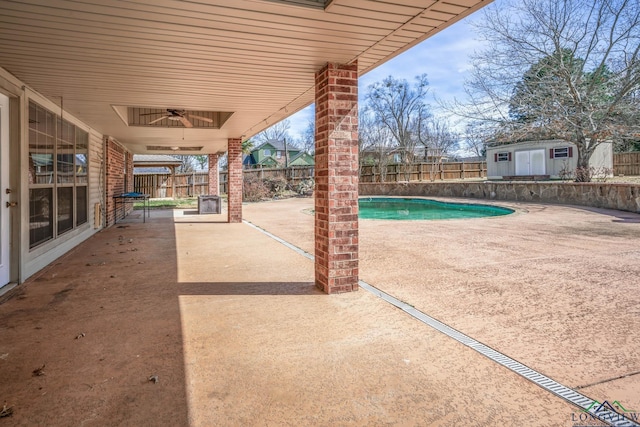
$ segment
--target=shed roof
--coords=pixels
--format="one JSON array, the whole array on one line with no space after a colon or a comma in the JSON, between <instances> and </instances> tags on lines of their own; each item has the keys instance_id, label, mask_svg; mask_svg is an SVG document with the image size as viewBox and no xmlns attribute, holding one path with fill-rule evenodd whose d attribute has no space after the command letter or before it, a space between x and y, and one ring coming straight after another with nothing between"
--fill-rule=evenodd
<instances>
[{"instance_id":1,"label":"shed roof","mask_svg":"<svg viewBox=\"0 0 640 427\"><path fill-rule=\"evenodd\" d=\"M166 155L144 155L136 154L133 159L133 163L135 168L144 167L164 167L179 166L183 163L180 160L172 156Z\"/></svg>"}]
</instances>

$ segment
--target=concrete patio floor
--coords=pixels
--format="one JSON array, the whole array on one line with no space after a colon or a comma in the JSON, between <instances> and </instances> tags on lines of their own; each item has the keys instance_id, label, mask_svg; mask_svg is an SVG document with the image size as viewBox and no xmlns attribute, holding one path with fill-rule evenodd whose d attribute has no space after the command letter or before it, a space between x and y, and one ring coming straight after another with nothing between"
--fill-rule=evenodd
<instances>
[{"instance_id":1,"label":"concrete patio floor","mask_svg":"<svg viewBox=\"0 0 640 427\"><path fill-rule=\"evenodd\" d=\"M13 408L13 416L0 419L0 425L125 425L192 426L247 425L517 425L540 426L576 425L580 410L461 344L424 325L366 291L327 297L313 286L313 262L247 225L223 223L226 215L195 215L193 211L153 211L146 224L134 217L101 232L16 289L0 307L0 402ZM517 204L518 213L509 217L460 221L396 223L385 221L360 221L361 278L508 355L593 398L617 400L634 409L640 409L640 356L635 335L640 325L640 303L638 294L640 215L554 206ZM245 205L245 218L311 253L313 246L313 217L306 212L314 202L309 198ZM42 376L32 374L44 365Z\"/></svg>"}]
</instances>

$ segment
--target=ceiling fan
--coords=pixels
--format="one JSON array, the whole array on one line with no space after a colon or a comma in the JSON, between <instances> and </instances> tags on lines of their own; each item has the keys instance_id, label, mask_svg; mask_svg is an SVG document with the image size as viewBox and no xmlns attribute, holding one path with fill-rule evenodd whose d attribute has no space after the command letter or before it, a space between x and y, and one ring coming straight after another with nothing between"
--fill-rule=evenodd
<instances>
[{"instance_id":1,"label":"ceiling fan","mask_svg":"<svg viewBox=\"0 0 640 427\"><path fill-rule=\"evenodd\" d=\"M154 124L163 120L166 119L173 121L180 121L184 126L192 129L193 125L189 119L195 119L203 121L209 123L213 123L213 120L209 118L197 115L187 113L186 110L168 109L164 112L160 112L140 114L140 116L154 115L163 114L163 116L159 118L153 120L148 123L149 125Z\"/></svg>"}]
</instances>

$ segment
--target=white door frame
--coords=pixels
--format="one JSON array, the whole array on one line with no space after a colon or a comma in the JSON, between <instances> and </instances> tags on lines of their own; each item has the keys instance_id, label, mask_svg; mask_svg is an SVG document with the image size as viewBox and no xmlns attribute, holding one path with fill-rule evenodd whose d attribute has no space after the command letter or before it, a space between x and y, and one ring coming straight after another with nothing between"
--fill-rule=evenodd
<instances>
[{"instance_id":1,"label":"white door frame","mask_svg":"<svg viewBox=\"0 0 640 427\"><path fill-rule=\"evenodd\" d=\"M9 98L0 92L0 288L9 283L11 279L11 209L7 204L12 202L11 195L6 191L10 188L10 175L9 128Z\"/></svg>"}]
</instances>

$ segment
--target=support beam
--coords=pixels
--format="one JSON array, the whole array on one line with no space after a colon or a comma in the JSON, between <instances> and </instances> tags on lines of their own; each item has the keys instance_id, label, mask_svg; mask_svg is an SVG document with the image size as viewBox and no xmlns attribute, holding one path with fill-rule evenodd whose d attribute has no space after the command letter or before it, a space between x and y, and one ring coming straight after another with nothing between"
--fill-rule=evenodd
<instances>
[{"instance_id":1,"label":"support beam","mask_svg":"<svg viewBox=\"0 0 640 427\"><path fill-rule=\"evenodd\" d=\"M172 197L174 200L177 199L176 194L176 181L175 166L171 166L171 183L172 183L171 187L172 193Z\"/></svg>"},{"instance_id":2,"label":"support beam","mask_svg":"<svg viewBox=\"0 0 640 427\"><path fill-rule=\"evenodd\" d=\"M328 294L353 291L358 290L358 76L357 63L345 65L329 63L316 74L316 82L315 109L316 113L315 140L315 285Z\"/></svg>"},{"instance_id":3,"label":"support beam","mask_svg":"<svg viewBox=\"0 0 640 427\"><path fill-rule=\"evenodd\" d=\"M212 195L219 195L219 154L208 154L208 177L209 181L208 192L207 194Z\"/></svg>"},{"instance_id":4,"label":"support beam","mask_svg":"<svg viewBox=\"0 0 640 427\"><path fill-rule=\"evenodd\" d=\"M228 138L228 192L228 223L238 223L242 221L242 207L243 185L242 156L242 140L239 138Z\"/></svg>"}]
</instances>

